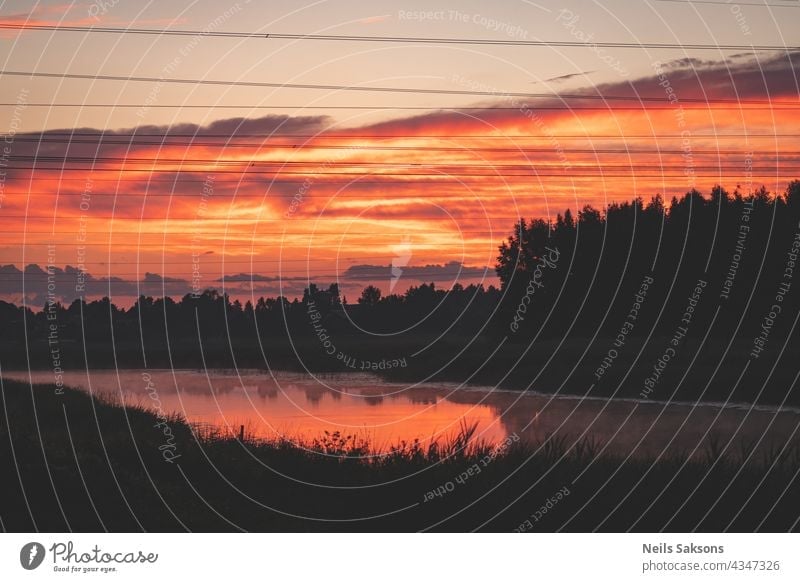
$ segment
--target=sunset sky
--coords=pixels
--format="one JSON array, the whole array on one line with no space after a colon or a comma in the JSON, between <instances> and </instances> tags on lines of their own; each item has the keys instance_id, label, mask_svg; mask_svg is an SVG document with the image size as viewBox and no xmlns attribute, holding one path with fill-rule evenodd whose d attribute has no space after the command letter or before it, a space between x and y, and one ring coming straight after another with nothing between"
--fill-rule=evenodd
<instances>
[{"instance_id":1,"label":"sunset sky","mask_svg":"<svg viewBox=\"0 0 800 582\"><path fill-rule=\"evenodd\" d=\"M394 291L431 279L445 289L457 281L497 284L492 269L498 246L519 217L552 217L562 210L662 194L668 198L695 187L706 193L715 183L745 192L763 185L775 193L800 176L800 131L798 2L770 2L768 6L663 0L448 2L195 2L183 11L169 3L98 0L94 3L0 2L0 47L0 133L0 296L19 301L25 285L25 300L41 306L48 262L59 270L59 296L73 299L77 268L89 273L89 296L109 295L123 305L140 293L184 295L195 284L223 289L235 296L297 295L310 280L326 284L337 280L350 297L369 281L389 291L391 264L405 270ZM42 25L275 34L553 41L546 46L427 43L73 32L34 29ZM595 46L605 42L683 45L669 48ZM684 45L726 45L731 48L695 50ZM742 49L762 45L791 47L785 50ZM61 78L65 74L115 79ZM582 46L557 46L575 40Z\"/></svg>"}]
</instances>

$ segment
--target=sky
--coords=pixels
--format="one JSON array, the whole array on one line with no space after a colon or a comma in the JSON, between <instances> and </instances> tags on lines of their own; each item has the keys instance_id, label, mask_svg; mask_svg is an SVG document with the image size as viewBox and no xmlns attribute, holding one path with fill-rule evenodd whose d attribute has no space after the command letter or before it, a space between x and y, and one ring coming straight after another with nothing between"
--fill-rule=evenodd
<instances>
[{"instance_id":1,"label":"sky","mask_svg":"<svg viewBox=\"0 0 800 582\"><path fill-rule=\"evenodd\" d=\"M141 293L181 295L196 287L215 287L241 297L301 293L308 281L337 282L351 296L369 281L390 293L429 280L446 289L456 282L497 284L492 270L498 247L519 218L553 218L560 211L661 194L668 198L695 187L706 193L714 184L747 192L762 185L779 194L797 176L799 1L696 2L667 0L544 2L509 0L497 2L142 2L98 0L91 2L0 2L0 34L0 297L40 304L47 290L47 268L55 275L59 297L110 295L124 304ZM278 34L551 41L545 46L311 40L266 37ZM35 30L36 25L251 32L252 38L185 35L153 35ZM607 42L681 45L665 48L596 46ZM730 45L697 51L685 45ZM744 48L764 45L790 48L779 50ZM93 78L61 78L62 73Z\"/></svg>"}]
</instances>

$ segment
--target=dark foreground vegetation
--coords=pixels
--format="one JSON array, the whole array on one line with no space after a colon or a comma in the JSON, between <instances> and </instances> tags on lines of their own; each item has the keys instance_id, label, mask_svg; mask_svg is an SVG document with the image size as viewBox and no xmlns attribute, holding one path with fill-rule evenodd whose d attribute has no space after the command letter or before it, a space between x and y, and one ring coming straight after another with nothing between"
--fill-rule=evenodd
<instances>
[{"instance_id":1,"label":"dark foreground vegetation","mask_svg":"<svg viewBox=\"0 0 800 582\"><path fill-rule=\"evenodd\" d=\"M724 458L712 441L703 454L688 461L680 456L656 460L629 460L599 455L600 443L551 440L536 445L519 442L493 449L472 441L469 426L449 441L426 447L406 442L369 457L369 446L340 435L324 435L303 447L284 442L246 442L194 430L179 418L162 419L144 410L99 401L82 392L3 381L0 414L0 470L3 477L0 517L4 531L184 531L355 531L453 530L600 531L691 531L781 531L797 529L800 457L797 447L774 449L748 458L747 446Z\"/></svg>"},{"instance_id":2,"label":"dark foreground vegetation","mask_svg":"<svg viewBox=\"0 0 800 582\"><path fill-rule=\"evenodd\" d=\"M668 203L657 196L646 202L639 198L599 210L586 205L574 216L569 210L551 220L521 220L499 251L496 268L500 286L469 285L443 290L432 283L411 287L403 294L382 295L376 287L368 286L354 303L341 296L337 285L310 285L302 298L263 298L243 304L213 290L180 299L142 297L129 309L118 308L108 299L64 305L48 301L41 312L0 302L0 364L4 368L53 368L55 360L64 370L94 368L267 368L321 371L374 371L402 381L448 380L603 397L619 396L657 400L729 401L800 405L800 391L794 388L800 342L795 326L800 300L797 263L800 246L800 181L775 196L763 189L747 195L715 187L708 197L695 190Z\"/></svg>"}]
</instances>

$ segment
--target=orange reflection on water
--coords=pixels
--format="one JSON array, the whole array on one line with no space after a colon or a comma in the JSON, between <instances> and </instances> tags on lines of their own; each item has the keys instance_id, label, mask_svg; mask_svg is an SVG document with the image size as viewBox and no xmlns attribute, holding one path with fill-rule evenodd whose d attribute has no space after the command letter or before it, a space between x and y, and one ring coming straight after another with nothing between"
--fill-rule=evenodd
<instances>
[{"instance_id":1,"label":"orange reflection on water","mask_svg":"<svg viewBox=\"0 0 800 582\"><path fill-rule=\"evenodd\" d=\"M89 383L86 372L67 372L65 384L122 399L128 403L151 407L165 414L182 413L189 422L229 435L238 435L242 425L248 438L284 439L305 444L327 433L353 436L360 447L379 452L399 443L419 440L423 446L432 441L443 443L453 440L463 425L477 424L474 440L497 445L511 434L537 446L551 437L569 447L584 438L594 442L597 454L632 455L645 458L667 453L705 454L709 440L715 440L731 454L740 454L742 443L756 444L755 454L799 440L800 410L746 405L693 404L561 396L433 383L412 387L389 383L378 377L365 374L332 374L316 378L303 374L280 372L212 370L207 373L200 371L91 370ZM41 371L30 374L33 383L53 383L51 372ZM25 382L30 378L26 372L6 372L3 376Z\"/></svg>"},{"instance_id":2,"label":"orange reflection on water","mask_svg":"<svg viewBox=\"0 0 800 582\"><path fill-rule=\"evenodd\" d=\"M394 385L385 385L372 376L352 374L316 379L305 375L280 373L273 378L268 373L247 371L240 376L230 371L213 371L207 375L201 371L147 371L152 388L148 391L140 370L92 370L91 389L93 393L121 397L128 403L154 407L155 395L163 413L180 413L191 423L216 429L226 434L237 435L242 425L248 437L308 441L323 435L325 431L351 435L378 451L403 441L419 440L424 444L434 441L448 441L457 434L462 423L477 424L476 439L494 443L506 438L506 430L499 421L497 410L487 404L449 401L446 391L424 388L403 389ZM86 390L90 388L85 371L65 374L65 384ZM52 376L45 372L34 372L34 382L52 382ZM26 374L13 374L16 379L27 381Z\"/></svg>"}]
</instances>

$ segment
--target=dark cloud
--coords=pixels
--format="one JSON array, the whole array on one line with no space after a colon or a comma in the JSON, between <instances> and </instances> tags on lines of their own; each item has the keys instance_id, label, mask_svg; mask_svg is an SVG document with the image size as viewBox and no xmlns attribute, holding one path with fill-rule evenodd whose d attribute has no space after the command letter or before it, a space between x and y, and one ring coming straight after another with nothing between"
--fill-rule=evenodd
<instances>
[{"instance_id":1,"label":"dark cloud","mask_svg":"<svg viewBox=\"0 0 800 582\"><path fill-rule=\"evenodd\" d=\"M592 70L590 71L584 71L576 73L572 73L553 77L546 79L542 81L535 81L532 83L548 82L553 83L557 83L565 81L574 78L587 76L597 71Z\"/></svg>"},{"instance_id":2,"label":"dark cloud","mask_svg":"<svg viewBox=\"0 0 800 582\"><path fill-rule=\"evenodd\" d=\"M252 139L251 135L267 137L275 132L310 134L322 131L329 125L329 118L325 116L306 116L269 115L256 118L230 118L214 121L207 125L184 123L169 125L143 125L132 128L103 131L91 128L77 128L73 130L58 130L46 131L41 135L60 134L72 132L95 135L111 138L115 137L147 139L149 135L173 137L189 135L200 137L214 135L221 135L235 139L243 134Z\"/></svg>"},{"instance_id":3,"label":"dark cloud","mask_svg":"<svg viewBox=\"0 0 800 582\"><path fill-rule=\"evenodd\" d=\"M238 273L240 274L226 275L214 281L217 282L229 283L244 282L270 282L306 280L309 278L305 277L291 277L269 276L252 273Z\"/></svg>"},{"instance_id":4,"label":"dark cloud","mask_svg":"<svg viewBox=\"0 0 800 582\"><path fill-rule=\"evenodd\" d=\"M190 281L182 278L165 276L147 271L140 280L130 280L117 277L97 277L87 272L82 274L79 268L67 265L64 269L53 267L48 274L47 268L36 264L29 264L22 270L11 264L0 266L0 299L19 303L24 299L28 305L43 306L49 297L48 286L52 284L52 292L56 302L69 303L80 298L93 299L106 296L113 298L134 298L141 295L159 297L163 296L180 297L195 291ZM308 277L283 277L246 273L240 273L215 279L212 285L202 285L202 289L208 288L233 294L261 293L292 296L301 295L309 281Z\"/></svg>"},{"instance_id":5,"label":"dark cloud","mask_svg":"<svg viewBox=\"0 0 800 582\"><path fill-rule=\"evenodd\" d=\"M691 69L711 67L719 64L720 61L706 60L690 57L684 57L686 58L677 59L664 63L664 67L672 69L687 68L693 68Z\"/></svg>"},{"instance_id":6,"label":"dark cloud","mask_svg":"<svg viewBox=\"0 0 800 582\"><path fill-rule=\"evenodd\" d=\"M290 298L300 297L308 286L309 282L307 278L285 278L272 282L243 282L224 285L224 292L233 297L247 298L254 297L273 297L282 296Z\"/></svg>"},{"instance_id":7,"label":"dark cloud","mask_svg":"<svg viewBox=\"0 0 800 582\"><path fill-rule=\"evenodd\" d=\"M161 147L159 136L191 135L200 139L210 135L230 136L231 141L248 134L266 137L273 133L307 135L328 134L331 123L327 116L300 116L271 115L253 119L239 118L224 119L202 126L197 124L157 125L110 131L78 127L73 131L101 137L82 144L78 138L68 145L57 143L39 143L37 139L57 135L69 137L72 132L63 130L19 135L13 146L12 155L107 157L126 154L148 156ZM523 108L536 111L538 107L584 105L586 100L576 99L570 95L642 97L666 99L655 68L652 74L638 79L613 82L553 94L551 99L506 98L500 95L476 101L483 109L436 111L345 130L337 129L336 135L385 134L421 135L489 132L520 120ZM798 93L798 63L800 51L781 53L743 53L727 60L715 61L693 58L674 59L661 65L679 100L714 98L736 99L796 98ZM175 172L158 174L158 182L143 182L138 190L165 194L177 190L201 193L203 175ZM269 186L271 196L280 199L280 204L297 195L303 182L302 177L291 181L279 176L275 183L265 179L262 187ZM542 110L537 113L544 118L575 115L574 111ZM220 179L214 186L221 192L226 188L255 188L251 185L235 185ZM590 73L590 71L552 77L547 81L558 82ZM317 175L310 187L316 191L326 188L326 180ZM43 175L46 167L37 164L37 174ZM30 170L9 170L9 177L18 171L27 175ZM148 141L157 145L130 147ZM357 180L345 190L360 187ZM93 190L99 193L104 187L98 183ZM49 164L55 173L61 164ZM75 189L80 191L83 185L75 184ZM497 109L498 104L512 109ZM23 142L22 136L33 140ZM307 144L314 146L313 138Z\"/></svg>"},{"instance_id":8,"label":"dark cloud","mask_svg":"<svg viewBox=\"0 0 800 582\"><path fill-rule=\"evenodd\" d=\"M748 58L714 61L695 59L680 59L667 62L661 65L679 99L750 99L797 98L800 81L800 51L781 53L751 53ZM555 106L566 107L567 111L539 111L541 117L575 116L575 112L567 110L572 105L579 107L587 104L585 100L571 97L577 95L631 97L633 101L639 97L666 99L663 87L659 85L658 75L654 69L653 74L633 80L615 81L569 91L562 94L554 93L552 99L527 100L523 97L510 98L498 92L498 97L483 101L486 109L463 111L441 111L390 121L361 128L355 132L430 134L439 131L463 132L495 130L507 123L519 120L523 109L535 111L540 107ZM512 106L512 109L498 110L495 105ZM615 101L607 104L612 109Z\"/></svg>"},{"instance_id":9,"label":"dark cloud","mask_svg":"<svg viewBox=\"0 0 800 582\"><path fill-rule=\"evenodd\" d=\"M192 291L190 282L181 278L167 277L147 272L140 281L127 280L117 277L96 277L87 272L82 274L80 269L68 265L64 268L52 267L49 271L37 264L29 264L22 270L13 265L0 265L0 297L15 301L23 300L34 305L43 305L48 298L50 292L57 301L68 303L81 297L89 298L107 296L112 297L134 297L139 295L162 296L182 296Z\"/></svg>"},{"instance_id":10,"label":"dark cloud","mask_svg":"<svg viewBox=\"0 0 800 582\"><path fill-rule=\"evenodd\" d=\"M771 53L763 51L746 51L748 52L735 53L728 56L728 60L751 60L757 55L766 55Z\"/></svg>"},{"instance_id":11,"label":"dark cloud","mask_svg":"<svg viewBox=\"0 0 800 582\"><path fill-rule=\"evenodd\" d=\"M185 144L188 138L200 140L209 136L222 136L234 142L239 138L257 142L261 138L267 138L274 133L287 134L314 135L323 131L331 125L327 116L306 116L270 115L257 118L232 118L215 121L207 125L186 123L171 125L149 125L117 130L100 130L87 127L52 130L17 135L13 145L13 155L62 156L101 158L122 155L136 157L136 153L149 150L168 150L172 143ZM69 139L69 143L48 141L57 138ZM169 137L176 138L180 136L188 136L174 141ZM186 145L177 145L179 149Z\"/></svg>"},{"instance_id":12,"label":"dark cloud","mask_svg":"<svg viewBox=\"0 0 800 582\"><path fill-rule=\"evenodd\" d=\"M781 54L755 55L750 59L737 62L729 61L711 61L695 59L679 59L662 64L663 72L679 99L752 99L797 98L800 81L800 51ZM624 95L648 97L664 97L664 88L658 84L658 74L627 82L598 85L587 93L603 95Z\"/></svg>"},{"instance_id":13,"label":"dark cloud","mask_svg":"<svg viewBox=\"0 0 800 582\"><path fill-rule=\"evenodd\" d=\"M162 276L154 273L146 272L142 282L147 283L178 283L185 282L185 280L179 278L167 277Z\"/></svg>"},{"instance_id":14,"label":"dark cloud","mask_svg":"<svg viewBox=\"0 0 800 582\"><path fill-rule=\"evenodd\" d=\"M444 281L467 278L483 277L491 274L492 270L488 268L472 267L464 266L462 262L453 261L443 264L416 266L401 266L399 277L424 281ZM393 273L391 265L374 265L365 264L351 266L343 272L342 278L352 280L389 280L398 276L397 272Z\"/></svg>"},{"instance_id":15,"label":"dark cloud","mask_svg":"<svg viewBox=\"0 0 800 582\"><path fill-rule=\"evenodd\" d=\"M798 63L800 51L782 53L740 53L725 60L715 61L688 57L664 62L662 66L679 98L762 98L798 95ZM81 144L23 143L18 139L14 146L14 154L109 156L115 153L127 153L132 144L160 139L146 134L161 136L189 135L199 138L211 135L230 136L232 141L244 135L268 136L273 133L313 135L330 133L331 121L327 116L302 116L270 115L253 119L235 118L219 120L204 126L189 123L166 126L152 125L128 129L103 131L89 128L81 128L25 134L29 138L63 135L69 136L72 131L101 137L100 143ZM376 135L395 133L415 134L430 134L446 129L449 133L490 130L506 121L519 118L520 112L515 110L497 110L494 106L512 104L512 99L504 97L498 87L498 97L477 100L486 106L484 110L454 111L438 111L344 130L336 129L336 135L360 135L366 131ZM606 83L571 91L566 95L554 94L552 98L531 101L519 96L513 100L513 106L527 106L534 110L537 106L578 104L586 102L573 99L568 95L613 95L653 97L664 97L664 90L659 85L655 73L638 79ZM586 71L549 78L547 82L559 82L594 72ZM547 112L546 115L558 115L560 112ZM158 177L168 180L169 174ZM114 141L124 142L120 144L108 143Z\"/></svg>"}]
</instances>

